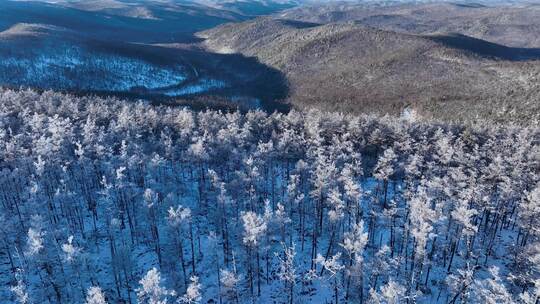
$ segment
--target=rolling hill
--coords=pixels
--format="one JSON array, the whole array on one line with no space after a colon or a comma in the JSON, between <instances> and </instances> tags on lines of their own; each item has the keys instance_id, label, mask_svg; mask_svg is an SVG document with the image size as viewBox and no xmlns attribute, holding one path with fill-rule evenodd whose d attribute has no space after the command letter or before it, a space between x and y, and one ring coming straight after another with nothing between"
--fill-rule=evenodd
<instances>
[{"instance_id":1,"label":"rolling hill","mask_svg":"<svg viewBox=\"0 0 540 304\"><path fill-rule=\"evenodd\" d=\"M382 30L366 26L358 22L334 23L319 25L307 22L259 18L254 20L236 24L228 24L199 33L206 47L216 52L232 53L238 52L246 56L255 56L264 63L283 72L290 83L290 101L299 108L317 107L330 110L400 114L411 108L423 117L450 120L475 120L479 118L521 121L537 119L540 112L539 64L540 52L533 49L513 48L458 34L415 35Z\"/></svg>"},{"instance_id":2,"label":"rolling hill","mask_svg":"<svg viewBox=\"0 0 540 304\"><path fill-rule=\"evenodd\" d=\"M406 3L393 3L393 5L382 5L378 2L331 3L320 5L304 6L288 10L278 14L278 18L320 23L329 23L354 21L364 25L392 31L416 34L451 33L457 33L513 47L540 48L540 2L517 1L515 4L511 1L482 1L474 2L466 1L454 3L450 2L438 1L431 3L412 4Z\"/></svg>"}]
</instances>

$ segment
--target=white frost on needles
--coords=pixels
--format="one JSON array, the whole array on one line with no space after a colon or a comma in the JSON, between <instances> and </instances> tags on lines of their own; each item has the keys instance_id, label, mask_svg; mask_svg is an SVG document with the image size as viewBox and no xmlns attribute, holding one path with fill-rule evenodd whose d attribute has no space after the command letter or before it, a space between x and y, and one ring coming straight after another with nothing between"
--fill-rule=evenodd
<instances>
[{"instance_id":1,"label":"white frost on needles","mask_svg":"<svg viewBox=\"0 0 540 304\"><path fill-rule=\"evenodd\" d=\"M168 302L167 296L176 294L172 291L170 291L165 288L161 286L161 277L160 272L155 268L151 268L147 273L139 282L141 287L137 289L137 295L139 303L156 304L167 304Z\"/></svg>"},{"instance_id":2,"label":"white frost on needles","mask_svg":"<svg viewBox=\"0 0 540 304\"><path fill-rule=\"evenodd\" d=\"M62 251L64 252L64 256L65 260L69 263L73 262L79 253L80 252L80 248L76 247L73 243L73 236L68 237L68 242L62 245Z\"/></svg>"},{"instance_id":3,"label":"white frost on needles","mask_svg":"<svg viewBox=\"0 0 540 304\"><path fill-rule=\"evenodd\" d=\"M244 232L243 243L252 246L256 246L261 236L266 232L267 228L267 224L265 220L260 216L253 212L250 211L242 213L242 219L244 228Z\"/></svg>"},{"instance_id":4,"label":"white frost on needles","mask_svg":"<svg viewBox=\"0 0 540 304\"><path fill-rule=\"evenodd\" d=\"M199 278L196 276L192 276L190 279L191 281L188 287L184 296L179 299L179 303L183 303L192 304L199 303L201 299L201 285L199 282Z\"/></svg>"},{"instance_id":5,"label":"white frost on needles","mask_svg":"<svg viewBox=\"0 0 540 304\"><path fill-rule=\"evenodd\" d=\"M105 297L100 287L96 286L95 286L88 288L85 304L107 304Z\"/></svg>"}]
</instances>

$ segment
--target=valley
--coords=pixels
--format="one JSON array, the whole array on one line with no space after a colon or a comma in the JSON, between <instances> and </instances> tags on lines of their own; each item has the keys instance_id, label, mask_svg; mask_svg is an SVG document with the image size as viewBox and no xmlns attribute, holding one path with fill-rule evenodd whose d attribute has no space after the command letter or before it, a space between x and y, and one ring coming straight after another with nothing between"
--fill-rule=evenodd
<instances>
[{"instance_id":1,"label":"valley","mask_svg":"<svg viewBox=\"0 0 540 304\"><path fill-rule=\"evenodd\" d=\"M199 39L193 35L195 31L227 21L240 21L251 17L232 12L193 4L165 4L153 3L143 6L118 5L99 6L94 2L94 9L90 8L90 1L83 7L70 2L62 5L34 2L16 2L8 1L0 4L0 15L4 15L4 30L0 31L0 85L11 88L28 87L44 90L56 90L82 95L89 94L134 99L142 99L157 103L186 105L196 103L209 104L205 100L212 97L230 101L230 108L277 110L286 110L287 106L273 101L286 98L287 92L286 82L279 72L241 55L225 55L208 52L197 45ZM132 10L141 6L153 12L155 19L144 16L124 16ZM9 11L18 13L6 15Z\"/></svg>"}]
</instances>

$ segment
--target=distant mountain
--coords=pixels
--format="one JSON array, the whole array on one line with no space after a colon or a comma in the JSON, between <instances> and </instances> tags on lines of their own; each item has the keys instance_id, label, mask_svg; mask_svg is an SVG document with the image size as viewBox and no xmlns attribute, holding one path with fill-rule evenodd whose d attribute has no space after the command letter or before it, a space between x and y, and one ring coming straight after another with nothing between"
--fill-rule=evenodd
<instances>
[{"instance_id":1,"label":"distant mountain","mask_svg":"<svg viewBox=\"0 0 540 304\"><path fill-rule=\"evenodd\" d=\"M444 33L458 33L485 40L514 47L540 48L540 1L509 1L468 1L447 3L443 1L431 1L434 3L411 4L406 1L399 3L392 1L393 5L381 5L381 1L363 1L351 3L334 3L299 7L280 13L278 18L320 23L328 23L354 21L365 25L387 30L408 33L421 34Z\"/></svg>"},{"instance_id":2,"label":"distant mountain","mask_svg":"<svg viewBox=\"0 0 540 304\"><path fill-rule=\"evenodd\" d=\"M357 22L335 23L320 25L308 22L259 18L254 20L235 24L228 24L199 33L199 37L206 38L205 45L213 51L228 53L240 52L246 56L255 56L263 62L285 73L290 83L290 101L296 106L302 108L318 107L323 109L359 112L393 113L398 115L405 110L413 109L422 116L450 120L472 120L478 117L499 120L522 120L538 118L540 111L540 52L528 49L512 48L462 35L415 35L375 29Z\"/></svg>"},{"instance_id":3,"label":"distant mountain","mask_svg":"<svg viewBox=\"0 0 540 304\"><path fill-rule=\"evenodd\" d=\"M56 3L17 1L0 1L0 32L20 23L43 24L66 28L76 32L80 36L94 39L152 43L159 42L193 42L192 32L210 28L225 22L241 21L249 18L236 13L199 5L154 2L134 3L121 2L114 0L93 0L91 1L75 1Z\"/></svg>"},{"instance_id":4,"label":"distant mountain","mask_svg":"<svg viewBox=\"0 0 540 304\"><path fill-rule=\"evenodd\" d=\"M185 0L195 3L202 4L224 10L230 11L247 16L257 16L266 15L274 13L301 5L304 1L300 0Z\"/></svg>"},{"instance_id":5,"label":"distant mountain","mask_svg":"<svg viewBox=\"0 0 540 304\"><path fill-rule=\"evenodd\" d=\"M146 19L159 19L158 15L164 11L173 12L179 12L184 11L193 14L199 14L201 13L216 17L235 18L242 16L255 16L271 14L280 11L297 6L301 3L299 0L10 0L21 2L39 2L93 12L106 12L114 15Z\"/></svg>"}]
</instances>

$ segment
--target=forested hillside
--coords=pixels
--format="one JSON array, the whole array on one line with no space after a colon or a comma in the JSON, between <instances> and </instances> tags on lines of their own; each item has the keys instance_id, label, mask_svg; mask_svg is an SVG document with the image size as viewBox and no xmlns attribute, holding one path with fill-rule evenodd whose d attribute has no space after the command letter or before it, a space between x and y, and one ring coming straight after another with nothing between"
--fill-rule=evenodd
<instances>
[{"instance_id":1,"label":"forested hillside","mask_svg":"<svg viewBox=\"0 0 540 304\"><path fill-rule=\"evenodd\" d=\"M350 21L357 21L362 24L391 31L420 34L445 33L458 33L510 47L535 48L540 48L540 33L537 29L540 25L540 4L536 1L485 0L487 1L423 1L404 1L400 4L384 5L378 3L364 1L344 3L328 2L324 5L304 6L288 10L278 15L282 18L320 23L328 23Z\"/></svg>"},{"instance_id":2,"label":"forested hillside","mask_svg":"<svg viewBox=\"0 0 540 304\"><path fill-rule=\"evenodd\" d=\"M463 35L446 33L433 33L421 35L377 29L357 21L321 25L297 20L281 20L270 17L262 17L240 23L229 23L198 33L209 50L222 53L240 53L249 57L254 56L264 63L282 72L289 82L289 103L301 110L317 108L328 111L335 111L400 115L407 108L414 109L421 117L462 123L484 119L500 122L518 122L527 124L538 120L540 111L540 49L528 49L514 48Z\"/></svg>"},{"instance_id":3,"label":"forested hillside","mask_svg":"<svg viewBox=\"0 0 540 304\"><path fill-rule=\"evenodd\" d=\"M413 112L404 119L312 111L268 114L260 111L244 113L189 110L91 97L76 97L50 92L0 90L0 302L5 303L463 303L538 303L540 292L540 129L529 127L464 127L431 122L415 122Z\"/></svg>"}]
</instances>

